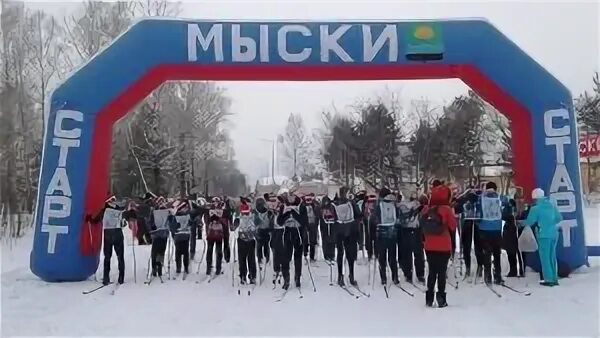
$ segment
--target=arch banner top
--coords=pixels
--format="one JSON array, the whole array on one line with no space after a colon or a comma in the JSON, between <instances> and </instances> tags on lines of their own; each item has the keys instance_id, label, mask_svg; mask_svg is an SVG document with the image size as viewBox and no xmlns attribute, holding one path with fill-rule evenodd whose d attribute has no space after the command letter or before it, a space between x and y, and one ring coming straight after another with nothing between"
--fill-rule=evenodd
<instances>
[{"instance_id":1,"label":"arch banner top","mask_svg":"<svg viewBox=\"0 0 600 338\"><path fill-rule=\"evenodd\" d=\"M559 259L573 269L587 263L584 235L576 121L570 92L555 78L486 20L472 19L430 21L338 22L233 22L162 19L145 19L138 22L59 86L51 95L46 126L35 221L35 233L30 269L42 279L49 281L74 281L86 279L97 270L101 231L84 222L85 216L101 209L108 190L112 126L161 83L172 80L287 81L372 80L459 78L511 120L513 143L515 180L528 194L536 187L541 187L557 202L564 218L558 252Z\"/></svg>"}]
</instances>

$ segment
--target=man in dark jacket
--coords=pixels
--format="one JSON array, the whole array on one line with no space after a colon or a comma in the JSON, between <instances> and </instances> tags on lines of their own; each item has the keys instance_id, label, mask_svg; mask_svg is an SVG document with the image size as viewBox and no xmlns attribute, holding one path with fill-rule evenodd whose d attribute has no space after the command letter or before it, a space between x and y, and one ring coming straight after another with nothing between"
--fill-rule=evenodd
<instances>
[{"instance_id":1,"label":"man in dark jacket","mask_svg":"<svg viewBox=\"0 0 600 338\"><path fill-rule=\"evenodd\" d=\"M318 204L314 198L314 194L309 194L304 197L303 202L306 209L307 215L307 234L308 240L304 244L304 256L307 257L310 253L310 258L311 262L315 262L315 258L319 227L319 218L320 212Z\"/></svg>"},{"instance_id":2,"label":"man in dark jacket","mask_svg":"<svg viewBox=\"0 0 600 338\"><path fill-rule=\"evenodd\" d=\"M396 205L396 196L387 188L380 189L380 198L371 217L370 223L376 225L376 245L378 252L380 278L383 285L387 286L387 276L386 269L389 263L393 284L399 284L398 273L397 253L396 246L397 230L396 225L399 215L399 211Z\"/></svg>"},{"instance_id":3,"label":"man in dark jacket","mask_svg":"<svg viewBox=\"0 0 600 338\"><path fill-rule=\"evenodd\" d=\"M296 287L300 287L300 282L302 270L302 262L303 244L306 239L302 235L306 232L307 222L306 207L301 202L300 198L292 193L284 194L284 203L280 207L279 213L277 217L277 223L285 228L284 235L284 248L286 255L282 268L282 274L284 278L284 283L283 288L288 290L290 281L290 262L293 255L294 260L295 276L295 283Z\"/></svg>"},{"instance_id":4,"label":"man in dark jacket","mask_svg":"<svg viewBox=\"0 0 600 338\"><path fill-rule=\"evenodd\" d=\"M345 252L349 269L348 273L349 281L352 285L357 285L354 276L354 264L357 257L358 243L358 232L359 230L358 223L361 217L360 211L355 203L348 198L348 188L342 187L339 192L339 196L333 203L335 207L337 220L334 232L336 237L338 276L338 284L341 286L345 285L343 271L343 261Z\"/></svg>"}]
</instances>

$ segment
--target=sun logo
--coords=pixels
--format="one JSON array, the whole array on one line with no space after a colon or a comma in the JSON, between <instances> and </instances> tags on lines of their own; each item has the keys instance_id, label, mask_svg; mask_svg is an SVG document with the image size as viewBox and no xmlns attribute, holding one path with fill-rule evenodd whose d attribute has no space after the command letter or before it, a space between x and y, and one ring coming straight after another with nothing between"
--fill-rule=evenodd
<instances>
[{"instance_id":1,"label":"sun logo","mask_svg":"<svg viewBox=\"0 0 600 338\"><path fill-rule=\"evenodd\" d=\"M414 32L414 37L420 40L428 40L432 39L435 35L435 34L434 30L429 26L423 25L417 27Z\"/></svg>"}]
</instances>

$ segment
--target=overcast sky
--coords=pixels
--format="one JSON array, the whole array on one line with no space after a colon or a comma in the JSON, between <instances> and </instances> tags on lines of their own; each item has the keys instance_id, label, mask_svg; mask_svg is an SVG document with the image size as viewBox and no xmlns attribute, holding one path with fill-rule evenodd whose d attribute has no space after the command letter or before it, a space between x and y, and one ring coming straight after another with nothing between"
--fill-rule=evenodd
<instances>
[{"instance_id":1,"label":"overcast sky","mask_svg":"<svg viewBox=\"0 0 600 338\"><path fill-rule=\"evenodd\" d=\"M275 0L262 2L246 0L231 1L221 0L217 1L187 1L182 4L181 17L197 19L297 19L301 20L372 19L386 19L390 20L483 17L490 21L566 85L574 96L592 87L591 79L594 72L599 70L599 23L600 11L597 1L417 1L336 1L330 0L296 1ZM289 113L294 112L302 113L309 128L320 128L320 111L331 107L334 103L340 110L361 97L368 97L383 93L386 87L402 96L404 106L408 106L413 98L428 97L437 104L442 104L468 89L462 82L455 80L433 81L394 81L305 83L279 82L222 82L233 102L233 113L231 135L235 143L236 156L241 170L248 175L249 182L266 173L270 156L270 145L260 139L270 139L283 131ZM50 2L33 5L57 13L67 13L73 10L75 3Z\"/></svg>"}]
</instances>

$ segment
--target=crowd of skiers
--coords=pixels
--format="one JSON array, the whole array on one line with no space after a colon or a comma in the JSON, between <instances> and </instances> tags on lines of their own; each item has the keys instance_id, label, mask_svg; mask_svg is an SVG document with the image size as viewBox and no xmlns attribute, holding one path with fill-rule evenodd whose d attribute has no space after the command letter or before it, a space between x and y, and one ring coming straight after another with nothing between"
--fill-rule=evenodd
<instances>
[{"instance_id":1,"label":"crowd of skiers","mask_svg":"<svg viewBox=\"0 0 600 338\"><path fill-rule=\"evenodd\" d=\"M170 200L149 193L137 203L119 203L112 196L98 214L85 216L87 221L102 225L104 230L104 259L103 284L109 284L110 264L113 248L118 258L118 284L124 282L124 239L121 229L129 224L140 244L152 244L149 274L162 279L169 237L174 241L176 273L187 275L196 251L196 240L206 234L206 275L223 274L222 261L231 262L231 245L237 248L240 284L257 284L257 265L262 271L272 259L273 283L283 277L283 289L287 290L291 284L290 266L294 266L294 286L300 287L304 259L308 267L317 260L317 248L321 248L324 261L332 267L337 266L337 283L344 288L346 281L357 288L355 265L359 250L366 251L368 261L379 265L379 279L385 288L388 284L387 268L391 273L391 283L400 284L399 266L406 282L426 284L425 299L427 306L446 307L446 268L456 252L456 235L458 231L467 277L471 274L471 247L474 247L478 275L482 275L486 284L504 284L500 261L502 247L506 250L510 267L507 277L525 276L524 257L519 250L518 237L524 226L535 227L542 269L543 285L559 285L556 261L557 225L561 218L556 206L545 197L541 189L534 190L532 196L534 203L531 207L525 206L521 192L510 198L499 194L494 182L488 182L483 189L470 188L458 196L453 196L450 186L436 179L426 195L414 193L408 198L387 188L380 189L377 195L360 192L354 195L343 186L333 199L312 195L299 196L283 188L278 194L241 197L235 208L228 198L213 197L209 202L195 197ZM232 245L230 238L234 232L236 240ZM426 263L429 275L424 275Z\"/></svg>"}]
</instances>

